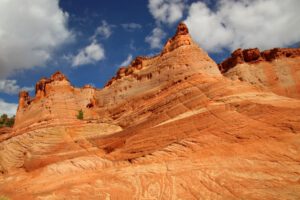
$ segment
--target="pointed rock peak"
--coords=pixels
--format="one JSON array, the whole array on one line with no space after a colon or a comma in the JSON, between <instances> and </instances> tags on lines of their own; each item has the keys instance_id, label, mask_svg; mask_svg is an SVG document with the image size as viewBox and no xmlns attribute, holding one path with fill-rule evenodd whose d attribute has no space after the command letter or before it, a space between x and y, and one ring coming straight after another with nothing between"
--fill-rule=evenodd
<instances>
[{"instance_id":1,"label":"pointed rock peak","mask_svg":"<svg viewBox=\"0 0 300 200\"><path fill-rule=\"evenodd\" d=\"M50 80L53 81L58 81L67 80L68 82L68 80L64 74L62 72L58 71L56 72L52 75L51 74Z\"/></svg>"},{"instance_id":2,"label":"pointed rock peak","mask_svg":"<svg viewBox=\"0 0 300 200\"><path fill-rule=\"evenodd\" d=\"M175 37L179 35L185 35L189 34L189 31L185 23L181 22L180 22L177 27L177 31L176 32Z\"/></svg>"},{"instance_id":3,"label":"pointed rock peak","mask_svg":"<svg viewBox=\"0 0 300 200\"><path fill-rule=\"evenodd\" d=\"M182 22L181 21L177 27L177 30L175 35L170 39L167 41L162 52L162 54L164 54L172 51L182 46L190 45L193 43L192 40L192 39L189 34L189 31L186 25Z\"/></svg>"}]
</instances>

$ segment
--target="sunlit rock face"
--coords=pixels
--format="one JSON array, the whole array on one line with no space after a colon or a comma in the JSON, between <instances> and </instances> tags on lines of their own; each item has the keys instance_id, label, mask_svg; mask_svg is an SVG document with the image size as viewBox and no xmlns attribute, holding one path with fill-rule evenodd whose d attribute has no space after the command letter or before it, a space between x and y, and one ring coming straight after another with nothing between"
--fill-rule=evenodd
<instances>
[{"instance_id":1,"label":"sunlit rock face","mask_svg":"<svg viewBox=\"0 0 300 200\"><path fill-rule=\"evenodd\" d=\"M160 54L153 57L137 57L129 66L120 68L116 75L100 90L87 85L82 88L73 87L64 75L58 72L49 78L44 78L37 83L35 97L31 97L25 92L20 93L20 100L14 128L0 132L0 194L15 199L300 199L300 139L299 58L295 52L299 49L280 49L261 52L257 49L235 51L229 61L225 61L218 66L206 53L193 42L186 25L180 23L174 37L168 40ZM77 119L80 109L83 113L83 119Z\"/></svg>"},{"instance_id":2,"label":"sunlit rock face","mask_svg":"<svg viewBox=\"0 0 300 200\"><path fill-rule=\"evenodd\" d=\"M248 49L244 50L238 49L232 53L231 57L222 62L219 66L222 73L227 77L233 80L238 79L244 82L247 82L255 86L268 91L271 91L279 95L295 98L300 98L300 49L284 48L276 48L274 49L268 50L261 52L257 49Z\"/></svg>"}]
</instances>

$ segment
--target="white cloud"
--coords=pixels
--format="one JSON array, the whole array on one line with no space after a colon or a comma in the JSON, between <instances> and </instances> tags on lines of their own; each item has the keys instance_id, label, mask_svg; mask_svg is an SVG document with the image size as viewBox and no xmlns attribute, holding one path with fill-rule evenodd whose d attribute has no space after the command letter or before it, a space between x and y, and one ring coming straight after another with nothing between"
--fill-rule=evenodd
<instances>
[{"instance_id":1,"label":"white cloud","mask_svg":"<svg viewBox=\"0 0 300 200\"><path fill-rule=\"evenodd\" d=\"M95 40L91 42L91 44L84 48L80 50L78 54L72 58L72 65L73 67L87 64L94 63L101 60L105 58L105 52L102 46Z\"/></svg>"},{"instance_id":2,"label":"white cloud","mask_svg":"<svg viewBox=\"0 0 300 200\"><path fill-rule=\"evenodd\" d=\"M166 34L161 28L157 27L153 29L151 34L146 37L145 41L151 45L149 46L153 49L160 49L162 46L162 38L163 40L166 36Z\"/></svg>"},{"instance_id":3,"label":"white cloud","mask_svg":"<svg viewBox=\"0 0 300 200\"><path fill-rule=\"evenodd\" d=\"M134 40L131 40L129 44L129 48L134 51L138 50L137 49L135 46L135 44Z\"/></svg>"},{"instance_id":4,"label":"white cloud","mask_svg":"<svg viewBox=\"0 0 300 200\"><path fill-rule=\"evenodd\" d=\"M142 25L135 23L124 23L126 24L121 24L121 25L125 30L129 31L133 31L137 29L141 29L142 27Z\"/></svg>"},{"instance_id":5,"label":"white cloud","mask_svg":"<svg viewBox=\"0 0 300 200\"><path fill-rule=\"evenodd\" d=\"M22 0L22 3L18 0L0 0L0 11L1 15L0 20L0 78L4 78L11 74L16 70L21 69L26 69L43 65L51 58L53 51L67 41L72 39L73 35L67 28L68 14L60 9L58 0Z\"/></svg>"},{"instance_id":6,"label":"white cloud","mask_svg":"<svg viewBox=\"0 0 300 200\"><path fill-rule=\"evenodd\" d=\"M109 25L105 20L102 20L102 25L98 27L97 28L94 34L91 39L93 40L97 38L97 36L99 36L105 39L109 38L110 37L112 33L112 29L113 25Z\"/></svg>"},{"instance_id":7,"label":"white cloud","mask_svg":"<svg viewBox=\"0 0 300 200\"><path fill-rule=\"evenodd\" d=\"M182 18L186 0L149 0L148 5L149 10L150 12L156 20L157 22L161 22L169 24L172 24L176 22Z\"/></svg>"},{"instance_id":8,"label":"white cloud","mask_svg":"<svg viewBox=\"0 0 300 200\"><path fill-rule=\"evenodd\" d=\"M202 47L208 51L213 52L219 51L225 48L232 50L240 47L243 48L250 48L257 47L261 49L266 49L276 47L282 47L294 44L300 40L300 17L299 12L300 4L300 0L287 0L283 1L279 0L243 0L239 1L233 0L220 0L215 10L208 8L205 3L201 2L194 3L190 6L188 18L185 21L188 26L193 37Z\"/></svg>"},{"instance_id":9,"label":"white cloud","mask_svg":"<svg viewBox=\"0 0 300 200\"><path fill-rule=\"evenodd\" d=\"M127 59L123 61L119 66L128 66L131 62L133 58L133 57L130 53L127 58L125 58Z\"/></svg>"},{"instance_id":10,"label":"white cloud","mask_svg":"<svg viewBox=\"0 0 300 200\"><path fill-rule=\"evenodd\" d=\"M18 94L20 90L33 91L34 89L34 87L19 87L21 86L17 85L17 81L15 80L0 80L0 92L6 93L9 94Z\"/></svg>"},{"instance_id":11,"label":"white cloud","mask_svg":"<svg viewBox=\"0 0 300 200\"><path fill-rule=\"evenodd\" d=\"M0 114L7 114L8 116L12 116L16 114L16 112L18 105L13 103L8 103L6 102L2 99L0 99Z\"/></svg>"}]
</instances>

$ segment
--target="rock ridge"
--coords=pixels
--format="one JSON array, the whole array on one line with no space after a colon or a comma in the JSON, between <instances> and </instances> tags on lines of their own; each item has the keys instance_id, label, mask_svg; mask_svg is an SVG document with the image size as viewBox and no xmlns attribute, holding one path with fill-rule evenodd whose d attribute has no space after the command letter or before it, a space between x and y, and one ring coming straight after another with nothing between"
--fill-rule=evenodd
<instances>
[{"instance_id":1,"label":"rock ridge","mask_svg":"<svg viewBox=\"0 0 300 200\"><path fill-rule=\"evenodd\" d=\"M245 49L244 50L239 48L233 52L232 51L231 57L228 58L219 64L219 68L222 73L225 73L232 68L239 64L246 63L254 63L262 61L266 61L270 62L276 59L285 57L288 58L299 57L300 55L300 49L294 48L275 48L268 50L267 50L260 52L261 51L257 48Z\"/></svg>"},{"instance_id":2,"label":"rock ridge","mask_svg":"<svg viewBox=\"0 0 300 200\"><path fill-rule=\"evenodd\" d=\"M131 75L138 80L139 79L141 77L134 73L137 71L143 69L143 62L146 60L151 59L151 57L142 56L138 56L132 61L128 67L123 66L118 69L115 76L110 79L105 85L105 87L112 85L115 81L122 78L122 77Z\"/></svg>"},{"instance_id":3,"label":"rock ridge","mask_svg":"<svg viewBox=\"0 0 300 200\"><path fill-rule=\"evenodd\" d=\"M198 45L194 44L194 43L189 33L188 27L182 22L180 22L177 27L177 29L175 35L166 42L163 49L160 54L151 57L143 56L139 56L134 59L130 64L128 67L124 66L120 67L115 76L110 79L106 84L105 87L107 87L111 85L116 81L124 77L129 76L130 76L137 80L140 80L144 78L150 79L152 77L152 73L144 74L140 75L136 73L145 68L145 63L149 60L165 56L167 54L183 46L191 46L193 45L198 48ZM203 53L205 52L200 52Z\"/></svg>"}]
</instances>

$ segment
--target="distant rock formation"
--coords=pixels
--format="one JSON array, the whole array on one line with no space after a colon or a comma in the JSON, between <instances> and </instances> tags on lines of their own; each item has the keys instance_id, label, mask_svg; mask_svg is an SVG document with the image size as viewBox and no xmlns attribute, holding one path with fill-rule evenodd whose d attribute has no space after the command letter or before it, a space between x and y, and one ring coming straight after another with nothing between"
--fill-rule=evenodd
<instances>
[{"instance_id":1,"label":"distant rock formation","mask_svg":"<svg viewBox=\"0 0 300 200\"><path fill-rule=\"evenodd\" d=\"M241 50L243 49L238 49L233 52L230 57L219 64L219 68L222 73L225 73L232 68L239 64L246 63L254 63L260 61L272 61L276 59L285 58L289 58L300 57L300 49L286 48L275 48L273 49L260 52L258 48L252 48L254 49L249 49Z\"/></svg>"},{"instance_id":2,"label":"distant rock formation","mask_svg":"<svg viewBox=\"0 0 300 200\"><path fill-rule=\"evenodd\" d=\"M256 48L254 49L246 49L244 50L238 49L231 54L231 57L222 62L219 66L220 70L225 76L234 80L238 79L249 83L256 86L273 92L280 95L296 98L300 99L300 49L286 48L276 48L269 50L261 52Z\"/></svg>"},{"instance_id":3,"label":"distant rock formation","mask_svg":"<svg viewBox=\"0 0 300 200\"><path fill-rule=\"evenodd\" d=\"M257 49L239 50L232 53L232 57L218 65L197 45L193 41L186 26L180 23L174 36L168 40L160 54L152 57L136 57L129 66L121 67L113 78L101 90L88 85L81 88L73 87L64 75L58 72L48 78L43 78L37 83L35 97L29 97L27 92L20 93L19 107L14 128L0 135L0 193L12 199L233 199L300 199L300 109L299 88L300 58L297 56L299 49L280 49L261 52ZM83 114L83 118L77 119L79 112Z\"/></svg>"}]
</instances>

